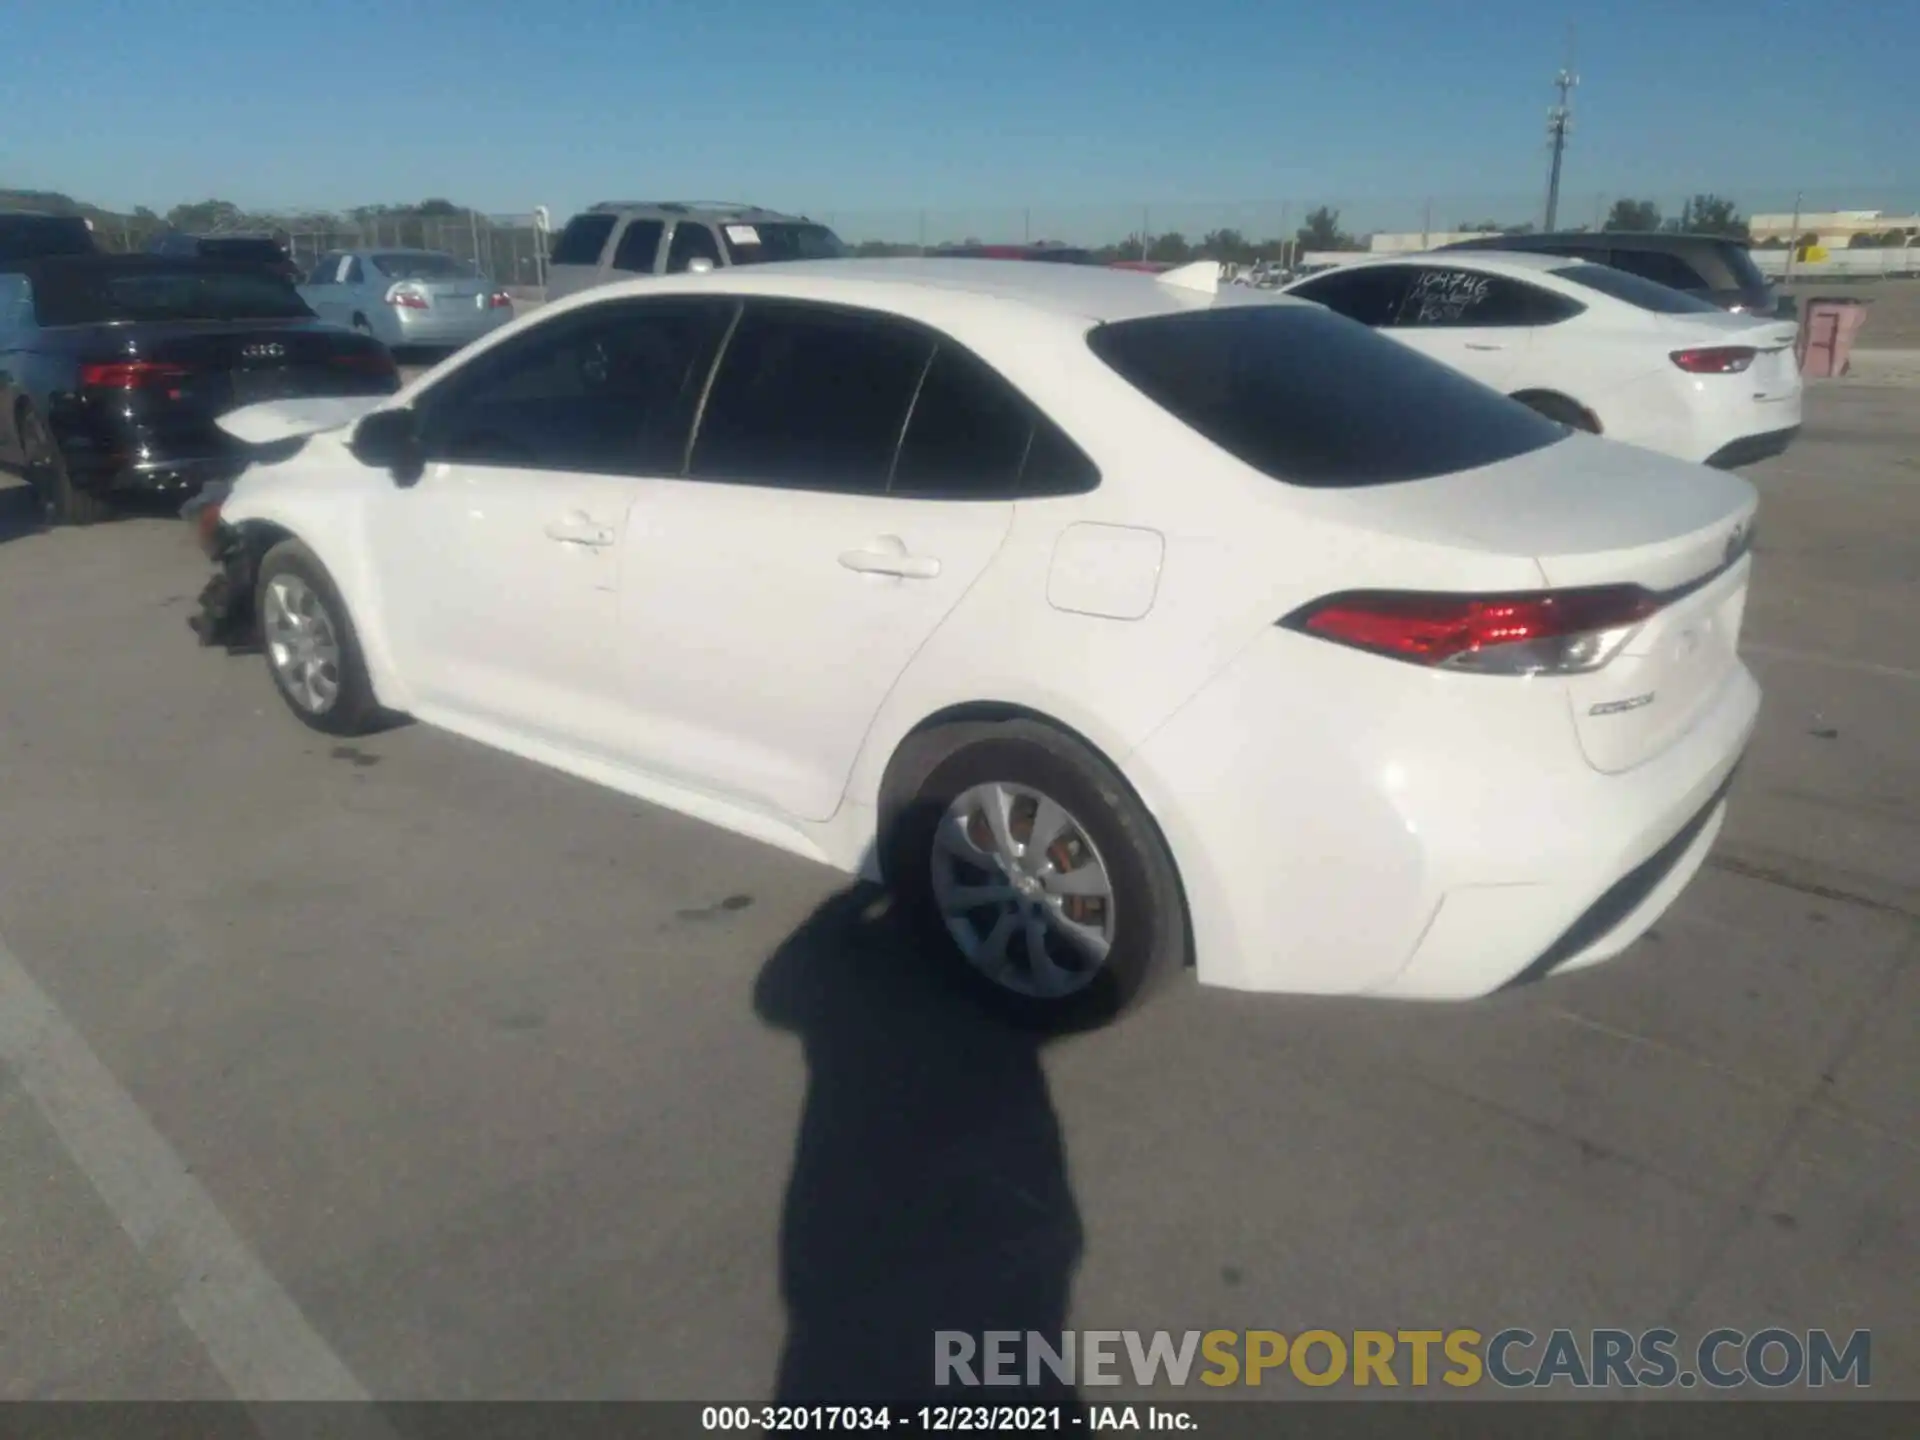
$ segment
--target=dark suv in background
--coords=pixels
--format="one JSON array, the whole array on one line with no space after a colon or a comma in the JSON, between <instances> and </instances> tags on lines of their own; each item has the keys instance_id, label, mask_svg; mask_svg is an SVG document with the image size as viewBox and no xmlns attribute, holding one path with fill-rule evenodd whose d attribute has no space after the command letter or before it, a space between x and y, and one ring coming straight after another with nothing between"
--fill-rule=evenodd
<instances>
[{"instance_id":1,"label":"dark suv in background","mask_svg":"<svg viewBox=\"0 0 1920 1440\"><path fill-rule=\"evenodd\" d=\"M1554 254L1609 266L1701 298L1730 311L1765 317L1786 316L1791 310L1756 266L1746 244L1723 236L1605 231L1507 235L1456 242L1438 249L1488 250Z\"/></svg>"},{"instance_id":2,"label":"dark suv in background","mask_svg":"<svg viewBox=\"0 0 1920 1440\"><path fill-rule=\"evenodd\" d=\"M100 249L91 226L83 217L24 210L0 209L0 264L66 256L98 253Z\"/></svg>"},{"instance_id":3,"label":"dark suv in background","mask_svg":"<svg viewBox=\"0 0 1920 1440\"><path fill-rule=\"evenodd\" d=\"M155 236L147 246L147 253L175 258L197 258L262 267L296 284L305 278L285 247L274 235L262 233L234 233L199 235L169 230Z\"/></svg>"}]
</instances>

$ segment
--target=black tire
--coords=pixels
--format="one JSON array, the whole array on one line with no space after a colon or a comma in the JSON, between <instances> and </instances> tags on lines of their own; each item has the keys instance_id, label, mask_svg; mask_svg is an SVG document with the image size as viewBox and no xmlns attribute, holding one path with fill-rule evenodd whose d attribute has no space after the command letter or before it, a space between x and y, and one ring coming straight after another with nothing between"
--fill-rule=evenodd
<instances>
[{"instance_id":1,"label":"black tire","mask_svg":"<svg viewBox=\"0 0 1920 1440\"><path fill-rule=\"evenodd\" d=\"M316 556L301 541L289 539L276 544L261 560L255 590L255 620L270 678L283 701L300 722L321 733L337 736L358 736L383 728L385 716L376 699L352 619L331 578ZM276 659L275 636L281 632L269 622L270 599L277 579L291 576L310 595L333 640L336 657L324 670L330 671L333 694L316 708L310 698L302 698Z\"/></svg>"},{"instance_id":2,"label":"black tire","mask_svg":"<svg viewBox=\"0 0 1920 1440\"><path fill-rule=\"evenodd\" d=\"M1564 396L1552 393L1523 393L1512 397L1544 417L1583 432L1593 434L1599 433L1599 428L1593 416L1576 402Z\"/></svg>"},{"instance_id":3,"label":"black tire","mask_svg":"<svg viewBox=\"0 0 1920 1440\"><path fill-rule=\"evenodd\" d=\"M46 424L31 407L23 407L19 417L19 435L25 459L25 475L45 523L51 526L87 526L112 518L112 505L101 496L76 488L64 457Z\"/></svg>"},{"instance_id":4,"label":"black tire","mask_svg":"<svg viewBox=\"0 0 1920 1440\"><path fill-rule=\"evenodd\" d=\"M1188 919L1176 868L1154 821L1122 778L1102 758L1073 738L1040 723L1019 720L965 728L972 736L933 767L890 831L884 870L920 933L959 984L992 1010L1021 1027L1057 1033L1086 1030L1110 1023L1183 968L1188 960ZM939 910L933 877L936 835L950 805L971 787L995 781L1037 792L1064 806L1106 867L1112 893L1112 941L1105 959L1080 988L1058 998L1039 998L997 982L968 960Z\"/></svg>"}]
</instances>

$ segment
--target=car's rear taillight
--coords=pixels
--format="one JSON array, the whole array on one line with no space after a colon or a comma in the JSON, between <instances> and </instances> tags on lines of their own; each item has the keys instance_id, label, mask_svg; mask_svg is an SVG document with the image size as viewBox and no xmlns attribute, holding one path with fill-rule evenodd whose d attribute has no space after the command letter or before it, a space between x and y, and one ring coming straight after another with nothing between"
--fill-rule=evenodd
<instances>
[{"instance_id":1,"label":"car's rear taillight","mask_svg":"<svg viewBox=\"0 0 1920 1440\"><path fill-rule=\"evenodd\" d=\"M505 290L493 292L489 298L489 307L494 309L511 308L512 304L512 298Z\"/></svg>"},{"instance_id":2,"label":"car's rear taillight","mask_svg":"<svg viewBox=\"0 0 1920 1440\"><path fill-rule=\"evenodd\" d=\"M189 371L178 365L148 361L116 361L81 365L79 373L80 384L83 389L127 390L157 389L171 387L187 377Z\"/></svg>"},{"instance_id":3,"label":"car's rear taillight","mask_svg":"<svg viewBox=\"0 0 1920 1440\"><path fill-rule=\"evenodd\" d=\"M384 298L387 304L401 308L425 310L429 307L429 301L423 293L406 282L400 282L390 287Z\"/></svg>"},{"instance_id":4,"label":"car's rear taillight","mask_svg":"<svg viewBox=\"0 0 1920 1440\"><path fill-rule=\"evenodd\" d=\"M1690 374L1728 374L1746 371L1759 353L1752 347L1726 346L1692 348L1672 352L1671 359L1678 368Z\"/></svg>"},{"instance_id":5,"label":"car's rear taillight","mask_svg":"<svg viewBox=\"0 0 1920 1440\"><path fill-rule=\"evenodd\" d=\"M1661 598L1637 586L1623 585L1487 596L1383 591L1342 593L1312 603L1279 622L1285 627L1350 647L1428 667L1497 675L1577 674L1600 669L1618 654L1640 624L1660 609Z\"/></svg>"}]
</instances>

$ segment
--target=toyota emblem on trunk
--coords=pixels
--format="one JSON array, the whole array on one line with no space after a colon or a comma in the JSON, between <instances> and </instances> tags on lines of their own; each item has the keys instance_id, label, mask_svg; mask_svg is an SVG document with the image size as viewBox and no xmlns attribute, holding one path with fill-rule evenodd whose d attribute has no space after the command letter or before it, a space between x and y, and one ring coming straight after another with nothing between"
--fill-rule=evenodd
<instances>
[{"instance_id":1,"label":"toyota emblem on trunk","mask_svg":"<svg viewBox=\"0 0 1920 1440\"><path fill-rule=\"evenodd\" d=\"M266 359L283 358L286 353L285 346L279 343L261 343L244 346L241 353L244 359Z\"/></svg>"}]
</instances>

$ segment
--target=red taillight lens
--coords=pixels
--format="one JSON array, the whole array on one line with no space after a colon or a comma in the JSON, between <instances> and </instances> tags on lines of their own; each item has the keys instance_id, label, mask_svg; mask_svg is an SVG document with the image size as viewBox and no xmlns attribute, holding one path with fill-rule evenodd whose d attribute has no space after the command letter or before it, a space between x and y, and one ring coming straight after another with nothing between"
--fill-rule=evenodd
<instances>
[{"instance_id":1,"label":"red taillight lens","mask_svg":"<svg viewBox=\"0 0 1920 1440\"><path fill-rule=\"evenodd\" d=\"M135 390L170 386L185 378L189 372L181 366L147 361L89 363L80 368L80 384L83 389Z\"/></svg>"},{"instance_id":2,"label":"red taillight lens","mask_svg":"<svg viewBox=\"0 0 1920 1440\"><path fill-rule=\"evenodd\" d=\"M511 297L506 291L497 291L492 293L489 299L490 308L511 308L513 302Z\"/></svg>"},{"instance_id":3,"label":"red taillight lens","mask_svg":"<svg viewBox=\"0 0 1920 1440\"><path fill-rule=\"evenodd\" d=\"M1354 592L1315 602L1281 622L1286 627L1358 649L1425 666L1491 674L1571 674L1600 669L1615 656L1638 625L1660 609L1660 599L1637 586L1625 585L1481 597L1417 592Z\"/></svg>"},{"instance_id":4,"label":"red taillight lens","mask_svg":"<svg viewBox=\"0 0 1920 1440\"><path fill-rule=\"evenodd\" d=\"M425 295L416 290L408 288L404 283L392 286L385 296L385 302L396 307L423 310L429 308L429 302Z\"/></svg>"},{"instance_id":5,"label":"red taillight lens","mask_svg":"<svg viewBox=\"0 0 1920 1440\"><path fill-rule=\"evenodd\" d=\"M1750 367L1758 353L1753 347L1728 347L1693 348L1672 352L1671 359L1677 367L1690 374L1726 374L1743 372Z\"/></svg>"}]
</instances>

